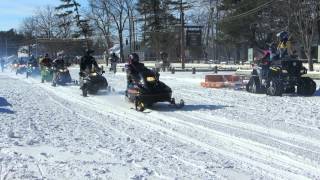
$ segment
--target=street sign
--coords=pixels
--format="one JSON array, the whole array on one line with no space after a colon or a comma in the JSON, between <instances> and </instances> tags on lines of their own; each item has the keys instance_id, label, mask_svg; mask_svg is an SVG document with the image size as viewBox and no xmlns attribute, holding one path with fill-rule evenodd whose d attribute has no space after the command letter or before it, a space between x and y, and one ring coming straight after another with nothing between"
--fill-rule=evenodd
<instances>
[{"instance_id":1,"label":"street sign","mask_svg":"<svg viewBox=\"0 0 320 180\"><path fill-rule=\"evenodd\" d=\"M201 46L202 32L201 30L188 30L186 31L187 33L187 41L186 43L188 47L197 47Z\"/></svg>"},{"instance_id":2,"label":"street sign","mask_svg":"<svg viewBox=\"0 0 320 180\"><path fill-rule=\"evenodd\" d=\"M253 57L254 59L253 54L253 48L249 48L248 51L248 60L249 62L253 62Z\"/></svg>"}]
</instances>

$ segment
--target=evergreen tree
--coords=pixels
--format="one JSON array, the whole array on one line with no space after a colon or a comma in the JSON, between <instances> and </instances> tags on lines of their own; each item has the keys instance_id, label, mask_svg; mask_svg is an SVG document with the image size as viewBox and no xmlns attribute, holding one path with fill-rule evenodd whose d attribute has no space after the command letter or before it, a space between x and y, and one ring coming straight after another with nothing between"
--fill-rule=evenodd
<instances>
[{"instance_id":1,"label":"evergreen tree","mask_svg":"<svg viewBox=\"0 0 320 180\"><path fill-rule=\"evenodd\" d=\"M84 36L87 41L87 47L88 49L89 45L88 37L91 35L92 31L89 25L89 20L81 18L81 16L79 12L79 9L81 5L75 0L60 0L62 4L55 8L58 10L62 12L62 13L56 15L60 18L63 19L62 24L59 25L62 26L70 26L70 24L75 24L79 29L74 35L74 37L79 37L82 35ZM72 18L67 18L71 16ZM65 21L68 20L69 19L69 21Z\"/></svg>"}]
</instances>

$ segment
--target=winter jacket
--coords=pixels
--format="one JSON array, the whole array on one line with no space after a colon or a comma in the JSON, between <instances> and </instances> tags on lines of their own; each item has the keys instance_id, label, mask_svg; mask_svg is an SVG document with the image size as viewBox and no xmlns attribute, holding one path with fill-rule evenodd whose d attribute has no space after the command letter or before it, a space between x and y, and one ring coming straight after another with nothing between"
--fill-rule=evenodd
<instances>
[{"instance_id":1,"label":"winter jacket","mask_svg":"<svg viewBox=\"0 0 320 180\"><path fill-rule=\"evenodd\" d=\"M81 60L80 67L80 71L90 70L91 71L93 67L96 67L94 68L99 69L99 67L94 57L93 57L89 55L86 55L82 57Z\"/></svg>"}]
</instances>

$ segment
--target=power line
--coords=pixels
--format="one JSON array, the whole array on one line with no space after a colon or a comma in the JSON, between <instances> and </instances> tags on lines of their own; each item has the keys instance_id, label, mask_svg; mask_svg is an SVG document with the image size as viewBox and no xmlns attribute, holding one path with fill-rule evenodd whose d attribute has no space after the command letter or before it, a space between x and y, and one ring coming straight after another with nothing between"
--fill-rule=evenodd
<instances>
[{"instance_id":1,"label":"power line","mask_svg":"<svg viewBox=\"0 0 320 180\"><path fill-rule=\"evenodd\" d=\"M246 12L233 16L225 18L226 19L221 20L221 22L227 22L235 20L239 18L240 18L254 14L257 12L258 12L262 9L268 6L274 2L274 0L272 0L259 6Z\"/></svg>"}]
</instances>

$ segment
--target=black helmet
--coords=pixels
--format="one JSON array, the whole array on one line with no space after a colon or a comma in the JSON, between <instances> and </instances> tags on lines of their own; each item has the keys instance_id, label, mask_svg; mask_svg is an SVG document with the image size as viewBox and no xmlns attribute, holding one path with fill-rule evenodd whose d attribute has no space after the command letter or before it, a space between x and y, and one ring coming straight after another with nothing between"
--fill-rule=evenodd
<instances>
[{"instance_id":1,"label":"black helmet","mask_svg":"<svg viewBox=\"0 0 320 180\"><path fill-rule=\"evenodd\" d=\"M137 53L133 53L129 55L129 64L139 62L139 57Z\"/></svg>"},{"instance_id":2,"label":"black helmet","mask_svg":"<svg viewBox=\"0 0 320 180\"><path fill-rule=\"evenodd\" d=\"M280 42L282 42L286 43L288 41L289 37L289 33L285 31L281 31L281 32L277 34L277 36L280 40Z\"/></svg>"},{"instance_id":3,"label":"black helmet","mask_svg":"<svg viewBox=\"0 0 320 180\"><path fill-rule=\"evenodd\" d=\"M90 54L94 53L94 50L90 49L86 49L85 53L86 51L86 54L90 55Z\"/></svg>"}]
</instances>

